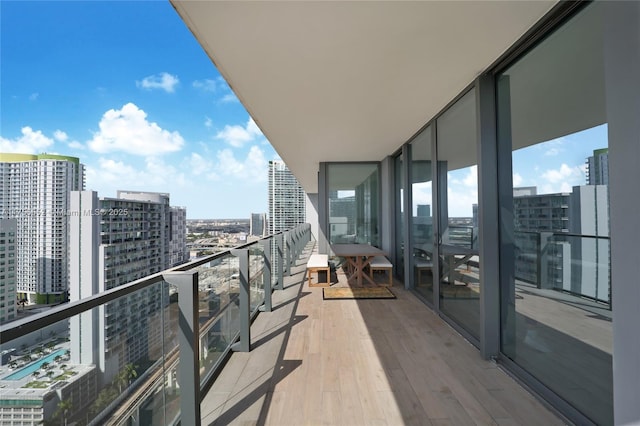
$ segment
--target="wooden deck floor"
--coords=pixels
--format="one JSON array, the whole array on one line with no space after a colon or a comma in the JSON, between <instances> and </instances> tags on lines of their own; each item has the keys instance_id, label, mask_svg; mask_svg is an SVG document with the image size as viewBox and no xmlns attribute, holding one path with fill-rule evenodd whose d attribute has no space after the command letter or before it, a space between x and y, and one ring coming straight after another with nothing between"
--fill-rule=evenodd
<instances>
[{"instance_id":1,"label":"wooden deck floor","mask_svg":"<svg viewBox=\"0 0 640 426\"><path fill-rule=\"evenodd\" d=\"M303 261L285 281L285 290L274 293L274 312L260 314L252 326L252 352L235 353L203 400L201 411L204 425L443 425L558 425L562 422L494 363L481 359L478 351L398 283L392 289L398 299L374 300L322 300L322 287L307 288Z\"/></svg>"}]
</instances>

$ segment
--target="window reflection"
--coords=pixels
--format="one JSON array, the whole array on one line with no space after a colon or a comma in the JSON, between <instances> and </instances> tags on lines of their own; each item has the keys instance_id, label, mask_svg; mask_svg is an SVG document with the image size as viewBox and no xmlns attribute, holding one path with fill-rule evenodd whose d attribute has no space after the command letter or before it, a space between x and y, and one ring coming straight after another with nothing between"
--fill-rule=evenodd
<instances>
[{"instance_id":1,"label":"window reflection","mask_svg":"<svg viewBox=\"0 0 640 426\"><path fill-rule=\"evenodd\" d=\"M340 243L361 243L379 246L379 225L378 221L379 209L378 201L379 197L379 171L377 163L334 163L328 165L328 182L329 198L328 203L329 215L329 240L331 244Z\"/></svg>"},{"instance_id":2,"label":"window reflection","mask_svg":"<svg viewBox=\"0 0 640 426\"><path fill-rule=\"evenodd\" d=\"M501 177L512 181L512 191L504 191L501 202L502 274L507 278L502 280L502 352L534 377L597 424L613 424L612 389L612 350L607 130L604 100L601 6L594 2L498 77L498 131L500 142L511 145L511 175Z\"/></svg>"},{"instance_id":3,"label":"window reflection","mask_svg":"<svg viewBox=\"0 0 640 426\"><path fill-rule=\"evenodd\" d=\"M480 295L478 237L478 204L477 149L475 93L472 89L446 111L437 121L437 128L439 227L440 278L439 282L440 302L440 309L475 338L479 340L480 330Z\"/></svg>"},{"instance_id":4,"label":"window reflection","mask_svg":"<svg viewBox=\"0 0 640 426\"><path fill-rule=\"evenodd\" d=\"M431 159L432 141L432 129L430 125L420 133L411 143L411 189L412 193L411 230L413 253L412 261L413 265L412 284L416 291L424 296L429 302L433 303L433 271L434 241L432 185L432 163Z\"/></svg>"}]
</instances>

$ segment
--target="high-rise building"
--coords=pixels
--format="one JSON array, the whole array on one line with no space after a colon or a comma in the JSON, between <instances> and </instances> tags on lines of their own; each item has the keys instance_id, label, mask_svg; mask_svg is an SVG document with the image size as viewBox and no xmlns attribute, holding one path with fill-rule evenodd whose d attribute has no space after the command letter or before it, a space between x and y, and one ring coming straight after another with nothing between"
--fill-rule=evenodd
<instances>
[{"instance_id":1,"label":"high-rise building","mask_svg":"<svg viewBox=\"0 0 640 426\"><path fill-rule=\"evenodd\" d=\"M0 323L11 321L16 319L16 249L17 219L0 219Z\"/></svg>"},{"instance_id":2,"label":"high-rise building","mask_svg":"<svg viewBox=\"0 0 640 426\"><path fill-rule=\"evenodd\" d=\"M76 157L45 154L36 155L20 154L0 154L0 219L17 218L16 263L17 294L20 298L26 299L29 304L59 302L66 299L69 278L68 273L68 227L67 212L70 206L70 192L84 189L84 167Z\"/></svg>"},{"instance_id":3,"label":"high-rise building","mask_svg":"<svg viewBox=\"0 0 640 426\"><path fill-rule=\"evenodd\" d=\"M609 185L609 169L608 171L609 157L608 148L602 148L604 149L594 150L592 156L588 157L586 162L587 166L587 185Z\"/></svg>"},{"instance_id":4,"label":"high-rise building","mask_svg":"<svg viewBox=\"0 0 640 426\"><path fill-rule=\"evenodd\" d=\"M70 299L74 301L123 285L169 268L172 262L170 238L171 209L169 203L169 194L125 191L118 191L117 198L99 198L95 191L78 191L71 193L70 235ZM71 348L70 353L73 364L96 364L102 373L102 382L108 382L128 364L136 364L147 359L154 359L162 350L163 323L160 318L164 308L168 303L168 288L160 284L132 294L123 300L102 306L95 312L89 312L72 319L70 324ZM92 348L98 346L101 350L96 351Z\"/></svg>"},{"instance_id":5,"label":"high-rise building","mask_svg":"<svg viewBox=\"0 0 640 426\"><path fill-rule=\"evenodd\" d=\"M187 226L186 217L186 207L170 206L170 265L171 267L179 265L189 260L189 252L186 243Z\"/></svg>"},{"instance_id":6,"label":"high-rise building","mask_svg":"<svg viewBox=\"0 0 640 426\"><path fill-rule=\"evenodd\" d=\"M250 230L249 234L252 236L263 237L267 235L267 213L252 213L251 216L250 226Z\"/></svg>"},{"instance_id":7,"label":"high-rise building","mask_svg":"<svg viewBox=\"0 0 640 426\"><path fill-rule=\"evenodd\" d=\"M298 181L285 164L283 161L269 161L268 182L269 223L268 230L269 234L285 231L293 228L299 224L305 223L305 193Z\"/></svg>"}]
</instances>

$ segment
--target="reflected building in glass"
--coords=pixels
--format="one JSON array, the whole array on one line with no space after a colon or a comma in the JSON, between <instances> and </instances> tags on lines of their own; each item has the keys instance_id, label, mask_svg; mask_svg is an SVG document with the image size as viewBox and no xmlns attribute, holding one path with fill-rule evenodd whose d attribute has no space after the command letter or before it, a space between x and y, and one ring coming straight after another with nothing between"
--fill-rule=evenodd
<instances>
[{"instance_id":1,"label":"reflected building in glass","mask_svg":"<svg viewBox=\"0 0 640 426\"><path fill-rule=\"evenodd\" d=\"M262 237L267 235L267 213L252 213L250 223L250 229L249 233L251 236Z\"/></svg>"}]
</instances>

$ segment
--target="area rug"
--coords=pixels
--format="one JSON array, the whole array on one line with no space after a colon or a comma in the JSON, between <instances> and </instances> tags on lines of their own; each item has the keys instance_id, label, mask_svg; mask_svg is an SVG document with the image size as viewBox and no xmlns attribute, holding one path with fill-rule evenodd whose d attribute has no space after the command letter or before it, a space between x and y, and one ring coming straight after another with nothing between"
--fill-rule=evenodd
<instances>
[{"instance_id":1,"label":"area rug","mask_svg":"<svg viewBox=\"0 0 640 426\"><path fill-rule=\"evenodd\" d=\"M355 299L394 299L397 297L386 287L358 287L354 288L348 287L332 287L330 288L323 288L323 299L326 300Z\"/></svg>"}]
</instances>

